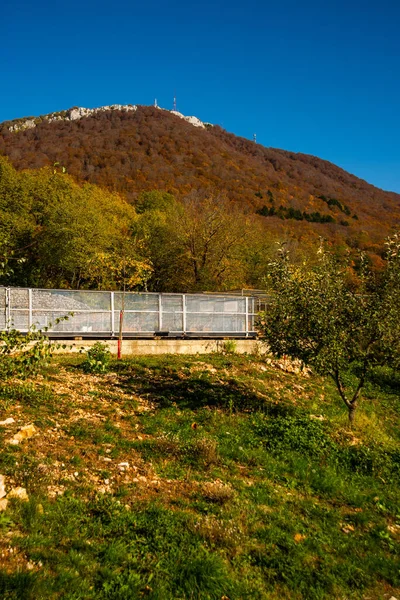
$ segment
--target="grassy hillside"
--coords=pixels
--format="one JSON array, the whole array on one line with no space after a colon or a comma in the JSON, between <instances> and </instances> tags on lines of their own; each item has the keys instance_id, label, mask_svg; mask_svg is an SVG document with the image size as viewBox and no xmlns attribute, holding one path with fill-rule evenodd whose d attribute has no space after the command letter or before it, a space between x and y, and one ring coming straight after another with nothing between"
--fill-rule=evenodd
<instances>
[{"instance_id":1,"label":"grassy hillside","mask_svg":"<svg viewBox=\"0 0 400 600\"><path fill-rule=\"evenodd\" d=\"M13 417L15 422L0 426L1 446L0 473L4 475L6 491L19 486L27 490L29 501L10 500L6 510L0 513L0 597L10 599L57 598L80 599L285 599L387 599L400 593L399 558L400 521L399 490L400 462L398 421L400 380L381 371L368 383L355 430L349 432L345 412L330 383L315 376L289 373L261 357L214 354L205 356L139 357L111 363L108 372L101 375L84 374L80 358L56 358L42 377L3 383L0 387L0 421ZM15 445L7 443L23 426L34 424L37 433Z\"/></svg>"}]
</instances>

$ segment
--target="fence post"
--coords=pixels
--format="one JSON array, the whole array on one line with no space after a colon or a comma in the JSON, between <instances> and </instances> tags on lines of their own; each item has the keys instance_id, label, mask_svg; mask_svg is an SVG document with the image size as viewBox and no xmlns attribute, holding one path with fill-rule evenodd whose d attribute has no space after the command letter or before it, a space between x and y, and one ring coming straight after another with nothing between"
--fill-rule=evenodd
<instances>
[{"instance_id":1,"label":"fence post","mask_svg":"<svg viewBox=\"0 0 400 600\"><path fill-rule=\"evenodd\" d=\"M247 339L249 332L248 328L249 310L249 305L248 301L249 299L247 295L245 298L245 307L246 317L245 315L246 321L245 330Z\"/></svg>"},{"instance_id":2,"label":"fence post","mask_svg":"<svg viewBox=\"0 0 400 600\"><path fill-rule=\"evenodd\" d=\"M187 321L186 306L186 295L184 294L182 294L182 308L183 310L182 314L183 334L186 334Z\"/></svg>"},{"instance_id":3,"label":"fence post","mask_svg":"<svg viewBox=\"0 0 400 600\"><path fill-rule=\"evenodd\" d=\"M11 316L10 303L11 299L10 288L5 288L5 326L7 331L9 331L11 326Z\"/></svg>"},{"instance_id":4,"label":"fence post","mask_svg":"<svg viewBox=\"0 0 400 600\"><path fill-rule=\"evenodd\" d=\"M112 290L110 293L111 296L110 297L111 317L111 336L114 337L115 327L115 323L114 304L114 293Z\"/></svg>"},{"instance_id":5,"label":"fence post","mask_svg":"<svg viewBox=\"0 0 400 600\"><path fill-rule=\"evenodd\" d=\"M158 329L161 333L163 325L162 320L162 296L160 292L158 295L158 313L159 311L158 320Z\"/></svg>"},{"instance_id":6,"label":"fence post","mask_svg":"<svg viewBox=\"0 0 400 600\"><path fill-rule=\"evenodd\" d=\"M32 288L28 288L28 330L30 330L32 326L33 322L32 313Z\"/></svg>"}]
</instances>

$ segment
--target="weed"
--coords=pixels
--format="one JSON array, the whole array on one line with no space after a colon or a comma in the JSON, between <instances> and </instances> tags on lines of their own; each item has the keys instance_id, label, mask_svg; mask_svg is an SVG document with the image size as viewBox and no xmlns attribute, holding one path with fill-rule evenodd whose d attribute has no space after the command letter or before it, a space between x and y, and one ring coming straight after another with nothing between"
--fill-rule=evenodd
<instances>
[{"instance_id":1,"label":"weed","mask_svg":"<svg viewBox=\"0 0 400 600\"><path fill-rule=\"evenodd\" d=\"M87 352L85 361L81 365L82 369L87 373L105 373L108 369L109 363L111 359L111 354L109 349L107 345L101 342L96 342Z\"/></svg>"},{"instance_id":2,"label":"weed","mask_svg":"<svg viewBox=\"0 0 400 600\"><path fill-rule=\"evenodd\" d=\"M0 531L5 532L12 528L13 522L11 518L8 514L0 513Z\"/></svg>"},{"instance_id":3,"label":"weed","mask_svg":"<svg viewBox=\"0 0 400 600\"><path fill-rule=\"evenodd\" d=\"M237 342L234 340L225 340L222 345L222 353L227 355L236 354L237 350Z\"/></svg>"},{"instance_id":4,"label":"weed","mask_svg":"<svg viewBox=\"0 0 400 600\"><path fill-rule=\"evenodd\" d=\"M207 482L203 484L202 489L202 494L208 501L213 502L220 504L224 504L229 501L233 499L234 495L234 491L231 486L220 481L215 481L213 482Z\"/></svg>"},{"instance_id":5,"label":"weed","mask_svg":"<svg viewBox=\"0 0 400 600\"><path fill-rule=\"evenodd\" d=\"M217 448L217 442L215 439L211 439L204 437L200 437L194 441L192 446L193 452L196 455L202 460L204 461L205 466L209 466L218 463L219 459Z\"/></svg>"},{"instance_id":6,"label":"weed","mask_svg":"<svg viewBox=\"0 0 400 600\"><path fill-rule=\"evenodd\" d=\"M26 383L3 384L0 388L0 406L2 405L5 409L17 402L22 403L27 406L37 407L43 404L48 406L52 404L54 397L50 387L42 385L36 385L31 382Z\"/></svg>"}]
</instances>

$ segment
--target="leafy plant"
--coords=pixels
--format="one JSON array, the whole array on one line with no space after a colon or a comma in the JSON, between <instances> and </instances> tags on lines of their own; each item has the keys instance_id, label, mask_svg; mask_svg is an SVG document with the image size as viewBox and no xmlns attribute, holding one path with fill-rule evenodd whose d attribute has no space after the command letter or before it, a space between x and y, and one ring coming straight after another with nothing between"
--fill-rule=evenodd
<instances>
[{"instance_id":1,"label":"leafy plant","mask_svg":"<svg viewBox=\"0 0 400 600\"><path fill-rule=\"evenodd\" d=\"M320 374L330 376L334 381L340 396L347 408L350 422L354 420L355 411L368 374L377 365L397 366L400 362L400 314L398 309L400 301L400 235L394 235L387 243L387 259L385 271L379 277L370 271L366 260L361 255L358 287L349 284L350 265L340 265L334 256L321 245L317 264L311 269L291 265L286 251L282 248L278 260L271 264L270 281L273 293L267 311L261 315L259 327L261 333L271 350L279 356L288 355L312 366ZM354 386L347 382L347 373L351 367L354 374Z\"/></svg>"},{"instance_id":2,"label":"leafy plant","mask_svg":"<svg viewBox=\"0 0 400 600\"><path fill-rule=\"evenodd\" d=\"M235 354L237 350L237 342L234 340L226 340L223 342L222 349L222 353L225 354Z\"/></svg>"},{"instance_id":3,"label":"leafy plant","mask_svg":"<svg viewBox=\"0 0 400 600\"><path fill-rule=\"evenodd\" d=\"M82 367L85 372L96 373L102 373L106 372L111 358L111 354L109 349L107 345L101 342L96 342L87 352L87 356L85 361L83 362Z\"/></svg>"},{"instance_id":4,"label":"leafy plant","mask_svg":"<svg viewBox=\"0 0 400 600\"><path fill-rule=\"evenodd\" d=\"M24 377L37 374L43 368L47 365L55 349L63 346L50 340L45 334L51 326L50 325L42 329L38 329L33 325L27 333L23 333L15 329L0 332L0 378L5 379L12 377ZM69 319L67 315L56 320L56 324L64 320Z\"/></svg>"}]
</instances>

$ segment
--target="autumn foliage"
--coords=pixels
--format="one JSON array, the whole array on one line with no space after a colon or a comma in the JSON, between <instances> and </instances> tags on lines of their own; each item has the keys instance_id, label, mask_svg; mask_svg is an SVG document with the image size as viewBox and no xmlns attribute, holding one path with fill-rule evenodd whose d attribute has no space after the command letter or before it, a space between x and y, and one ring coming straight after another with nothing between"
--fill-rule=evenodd
<instances>
[{"instance_id":1,"label":"autumn foliage","mask_svg":"<svg viewBox=\"0 0 400 600\"><path fill-rule=\"evenodd\" d=\"M226 289L251 286L262 287L269 256L276 241L287 241L298 260L317 244L320 236L328 240L340 256L359 249L364 250L375 267L383 267L383 240L400 224L400 204L398 195L380 190L326 161L310 156L265 147L228 133L218 126L197 128L167 111L141 106L134 112L114 111L102 112L74 121L42 119L35 128L12 132L9 123L0 124L0 155L10 158L0 162L0 209L4 218L0 228L0 254L14 273L7 276L7 283L80 287L120 286L123 279L134 289L144 288L162 290Z\"/></svg>"}]
</instances>

